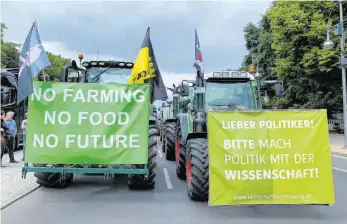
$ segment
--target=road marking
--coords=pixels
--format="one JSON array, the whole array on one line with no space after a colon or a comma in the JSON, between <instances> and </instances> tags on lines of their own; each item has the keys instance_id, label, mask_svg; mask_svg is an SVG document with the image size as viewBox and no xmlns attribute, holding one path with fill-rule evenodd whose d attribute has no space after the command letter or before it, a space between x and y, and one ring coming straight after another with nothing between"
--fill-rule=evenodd
<instances>
[{"instance_id":1,"label":"road marking","mask_svg":"<svg viewBox=\"0 0 347 224\"><path fill-rule=\"evenodd\" d=\"M163 158L163 155L161 149L158 150L159 156L161 158Z\"/></svg>"},{"instance_id":2,"label":"road marking","mask_svg":"<svg viewBox=\"0 0 347 224\"><path fill-rule=\"evenodd\" d=\"M335 167L331 167L335 170L336 170L347 173L347 170L342 169Z\"/></svg>"},{"instance_id":3,"label":"road marking","mask_svg":"<svg viewBox=\"0 0 347 224\"><path fill-rule=\"evenodd\" d=\"M338 158L347 160L347 157L343 156L341 156L333 154L332 156Z\"/></svg>"},{"instance_id":4,"label":"road marking","mask_svg":"<svg viewBox=\"0 0 347 224\"><path fill-rule=\"evenodd\" d=\"M173 188L170 180L168 172L166 168L163 168L165 179L167 186L168 189L172 189Z\"/></svg>"}]
</instances>

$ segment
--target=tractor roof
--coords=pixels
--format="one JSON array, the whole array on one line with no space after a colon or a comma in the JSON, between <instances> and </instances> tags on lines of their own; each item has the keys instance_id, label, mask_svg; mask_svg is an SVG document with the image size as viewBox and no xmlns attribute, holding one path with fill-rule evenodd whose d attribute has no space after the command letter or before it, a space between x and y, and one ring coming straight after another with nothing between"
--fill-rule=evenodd
<instances>
[{"instance_id":1,"label":"tractor roof","mask_svg":"<svg viewBox=\"0 0 347 224\"><path fill-rule=\"evenodd\" d=\"M123 61L117 61L107 60L103 61L84 61L81 65L87 68L96 67L106 67L123 68L127 68L132 69L134 65L134 63L133 62Z\"/></svg>"},{"instance_id":2,"label":"tractor roof","mask_svg":"<svg viewBox=\"0 0 347 224\"><path fill-rule=\"evenodd\" d=\"M2 73L4 71L10 72L16 75L19 73L19 68L3 68L1 69Z\"/></svg>"},{"instance_id":3,"label":"tractor roof","mask_svg":"<svg viewBox=\"0 0 347 224\"><path fill-rule=\"evenodd\" d=\"M17 88L17 78L15 74L11 72L4 70L6 69L1 69L1 86L12 87Z\"/></svg>"},{"instance_id":4,"label":"tractor roof","mask_svg":"<svg viewBox=\"0 0 347 224\"><path fill-rule=\"evenodd\" d=\"M206 81L211 82L246 82L254 79L253 75L251 73L239 71L231 70L221 70L223 71L214 72L212 73L212 77L208 77L206 80Z\"/></svg>"}]
</instances>

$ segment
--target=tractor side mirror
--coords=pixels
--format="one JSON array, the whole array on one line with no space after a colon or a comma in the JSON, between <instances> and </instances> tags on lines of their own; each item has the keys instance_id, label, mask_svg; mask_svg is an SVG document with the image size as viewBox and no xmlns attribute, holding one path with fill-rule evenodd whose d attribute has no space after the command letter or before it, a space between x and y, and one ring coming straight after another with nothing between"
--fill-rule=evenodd
<instances>
[{"instance_id":1,"label":"tractor side mirror","mask_svg":"<svg viewBox=\"0 0 347 224\"><path fill-rule=\"evenodd\" d=\"M284 89L282 84L276 84L275 87L275 93L277 97L282 97L284 94L283 95Z\"/></svg>"},{"instance_id":2,"label":"tractor side mirror","mask_svg":"<svg viewBox=\"0 0 347 224\"><path fill-rule=\"evenodd\" d=\"M180 95L184 97L185 96L189 96L189 86L187 81L185 80L183 80L181 86L181 88Z\"/></svg>"},{"instance_id":3,"label":"tractor side mirror","mask_svg":"<svg viewBox=\"0 0 347 224\"><path fill-rule=\"evenodd\" d=\"M71 64L73 69L80 71L86 71L86 68L81 66L78 66L76 61L74 59Z\"/></svg>"},{"instance_id":4,"label":"tractor side mirror","mask_svg":"<svg viewBox=\"0 0 347 224\"><path fill-rule=\"evenodd\" d=\"M71 66L67 65L63 67L60 74L60 82L67 82L69 69L69 67Z\"/></svg>"},{"instance_id":5,"label":"tractor side mirror","mask_svg":"<svg viewBox=\"0 0 347 224\"><path fill-rule=\"evenodd\" d=\"M65 65L62 69L60 75L60 82L71 82L72 79L72 82L76 82L75 81L80 79L81 73L82 71L82 73L86 71L86 68L81 66L80 65L79 67L74 59L71 63L71 65Z\"/></svg>"}]
</instances>

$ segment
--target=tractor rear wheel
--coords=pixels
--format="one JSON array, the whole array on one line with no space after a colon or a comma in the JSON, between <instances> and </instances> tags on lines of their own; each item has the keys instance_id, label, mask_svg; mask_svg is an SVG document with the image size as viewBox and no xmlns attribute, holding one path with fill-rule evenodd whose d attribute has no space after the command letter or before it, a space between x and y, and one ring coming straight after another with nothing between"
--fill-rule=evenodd
<instances>
[{"instance_id":1,"label":"tractor rear wheel","mask_svg":"<svg viewBox=\"0 0 347 224\"><path fill-rule=\"evenodd\" d=\"M158 134L158 130L156 125L150 123L149 128L148 153L148 162L147 166L148 170L148 177L146 180L145 175L141 174L130 174L128 177L128 187L131 189L153 189L155 188L156 178L156 166L157 152ZM138 164L134 165L129 166L134 169L143 169L144 165L143 165Z\"/></svg>"},{"instance_id":2,"label":"tractor rear wheel","mask_svg":"<svg viewBox=\"0 0 347 224\"><path fill-rule=\"evenodd\" d=\"M36 178L36 182L40 185L47 188L65 188L71 185L72 183L73 178L73 174L69 173L65 174L57 173L55 173L37 172L33 174ZM41 164L36 164L33 166L38 167L45 167L45 165Z\"/></svg>"},{"instance_id":3,"label":"tractor rear wheel","mask_svg":"<svg viewBox=\"0 0 347 224\"><path fill-rule=\"evenodd\" d=\"M175 161L175 140L176 126L176 122L167 122L165 126L165 130L166 136L165 134L166 140L166 145L165 154L166 160L171 161Z\"/></svg>"},{"instance_id":4,"label":"tractor rear wheel","mask_svg":"<svg viewBox=\"0 0 347 224\"><path fill-rule=\"evenodd\" d=\"M209 169L208 150L208 142L206 138L199 138L195 139L188 140L187 144L186 165L187 192L190 199L194 201L208 201L209 183L209 172L208 167Z\"/></svg>"}]
</instances>

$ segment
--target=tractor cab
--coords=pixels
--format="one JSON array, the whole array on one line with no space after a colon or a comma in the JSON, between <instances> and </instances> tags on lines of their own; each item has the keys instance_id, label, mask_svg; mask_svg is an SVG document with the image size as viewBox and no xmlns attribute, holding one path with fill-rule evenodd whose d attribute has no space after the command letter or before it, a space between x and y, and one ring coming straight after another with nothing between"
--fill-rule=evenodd
<instances>
[{"instance_id":1,"label":"tractor cab","mask_svg":"<svg viewBox=\"0 0 347 224\"><path fill-rule=\"evenodd\" d=\"M254 87L254 79L251 74L247 72L233 71L223 71L219 72L213 72L213 76L205 80L205 110L225 110L236 109L240 110L247 109L257 109L257 100L256 93Z\"/></svg>"},{"instance_id":2,"label":"tractor cab","mask_svg":"<svg viewBox=\"0 0 347 224\"><path fill-rule=\"evenodd\" d=\"M65 82L73 82L96 83L101 83L105 84L108 83L127 84L129 80L134 63L130 62L116 61L86 61L82 63L82 66L78 66L75 60L73 60L71 65L68 65L63 68L61 72L60 81Z\"/></svg>"},{"instance_id":3,"label":"tractor cab","mask_svg":"<svg viewBox=\"0 0 347 224\"><path fill-rule=\"evenodd\" d=\"M101 61L86 61L82 62L83 56L82 52L78 56L81 65L77 65L77 63L74 59L71 64L64 66L62 70L61 69L60 80L62 82L70 82L85 83L118 84L128 84L134 64L133 62L121 61L113 61L109 60ZM150 110L150 116L153 121L157 122L157 110L155 105L151 105Z\"/></svg>"},{"instance_id":4,"label":"tractor cab","mask_svg":"<svg viewBox=\"0 0 347 224\"><path fill-rule=\"evenodd\" d=\"M180 112L185 113L186 113L193 109L192 108L194 103L194 101L195 86L196 86L195 80L184 80L180 83L179 87L180 91L179 90L180 98L180 103L179 101L180 107Z\"/></svg>"}]
</instances>

